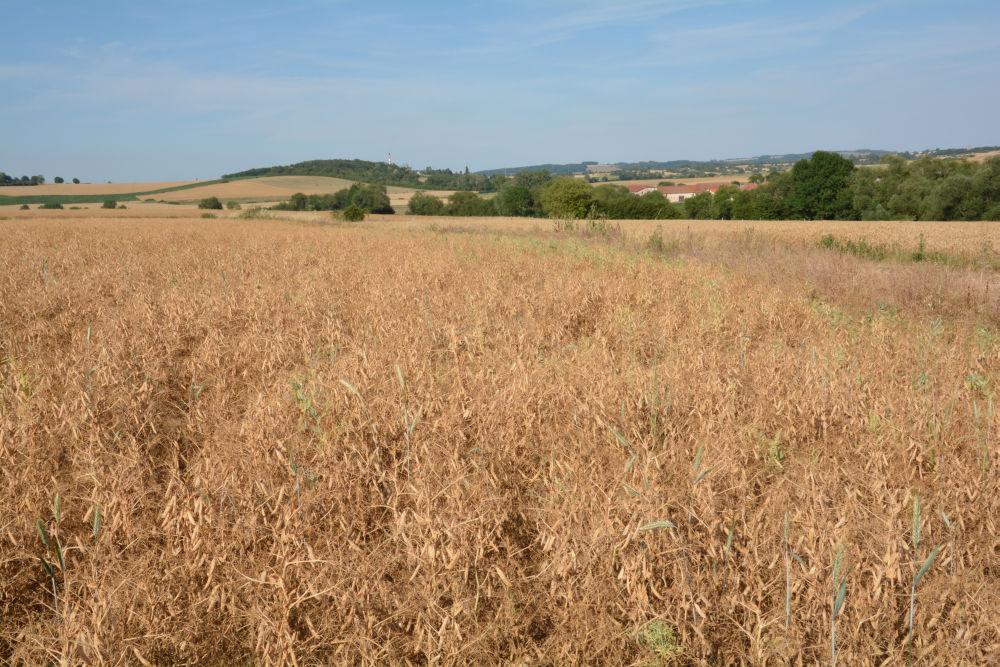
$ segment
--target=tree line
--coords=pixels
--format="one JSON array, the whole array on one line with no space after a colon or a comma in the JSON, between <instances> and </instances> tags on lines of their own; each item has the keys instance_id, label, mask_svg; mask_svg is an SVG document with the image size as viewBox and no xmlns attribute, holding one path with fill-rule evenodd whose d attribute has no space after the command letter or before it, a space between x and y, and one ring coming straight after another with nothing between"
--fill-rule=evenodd
<instances>
[{"instance_id":1,"label":"tree line","mask_svg":"<svg viewBox=\"0 0 1000 667\"><path fill-rule=\"evenodd\" d=\"M1000 157L980 162L928 158L910 161L894 156L886 156L879 167L858 167L839 154L821 151L799 161L788 171L769 175L755 190L742 190L737 184L721 186L716 193L703 192L676 204L668 201L659 191L636 197L624 187L613 185L591 186L579 178L553 178L548 172L520 172L510 179L499 175L494 197L488 199L471 192L456 192L446 200L424 193L415 193L409 204L411 215L500 216L525 216L563 218L646 219L757 219L928 220L1000 220Z\"/></svg>"},{"instance_id":2,"label":"tree line","mask_svg":"<svg viewBox=\"0 0 1000 667\"><path fill-rule=\"evenodd\" d=\"M299 211L338 211L354 207L369 213L391 214L395 212L391 205L385 185L355 183L350 187L331 194L318 194L308 195L301 193L295 193L286 201L273 205L272 210Z\"/></svg>"},{"instance_id":3,"label":"tree line","mask_svg":"<svg viewBox=\"0 0 1000 667\"><path fill-rule=\"evenodd\" d=\"M353 159L332 159L307 161L293 164L252 169L224 175L223 179L247 178L254 177L288 175L333 177L374 184L422 189L439 189L486 192L495 192L500 181L494 177L482 174L470 173L467 167L463 172L456 172L449 169L435 169L428 167L421 172L404 165Z\"/></svg>"},{"instance_id":4,"label":"tree line","mask_svg":"<svg viewBox=\"0 0 1000 667\"><path fill-rule=\"evenodd\" d=\"M45 177L40 175L32 176L28 176L14 177L0 171L0 186L42 185L45 181Z\"/></svg>"},{"instance_id":5,"label":"tree line","mask_svg":"<svg viewBox=\"0 0 1000 667\"><path fill-rule=\"evenodd\" d=\"M45 183L45 177L41 175L15 177L0 171L0 186L12 186L35 185L41 185ZM61 184L65 182L62 177L58 176L54 178L54 183ZM75 184L79 184L80 180L74 177L71 181Z\"/></svg>"}]
</instances>

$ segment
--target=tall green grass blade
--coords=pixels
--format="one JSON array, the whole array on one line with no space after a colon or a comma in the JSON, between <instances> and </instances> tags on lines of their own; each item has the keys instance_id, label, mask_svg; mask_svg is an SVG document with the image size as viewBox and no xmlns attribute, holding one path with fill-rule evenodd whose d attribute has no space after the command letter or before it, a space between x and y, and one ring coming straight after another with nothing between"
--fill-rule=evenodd
<instances>
[{"instance_id":1,"label":"tall green grass blade","mask_svg":"<svg viewBox=\"0 0 1000 667\"><path fill-rule=\"evenodd\" d=\"M49 534L43 522L39 518L36 522L36 528L40 538L44 546L48 549L50 548L50 541Z\"/></svg>"},{"instance_id":2,"label":"tall green grass blade","mask_svg":"<svg viewBox=\"0 0 1000 667\"><path fill-rule=\"evenodd\" d=\"M621 446L627 450L627 451L632 452L633 450L628 440L618 430L613 427L609 427L614 436Z\"/></svg>"},{"instance_id":3,"label":"tall green grass blade","mask_svg":"<svg viewBox=\"0 0 1000 667\"><path fill-rule=\"evenodd\" d=\"M46 574L54 581L55 577L55 573L52 566L46 559L42 557L37 557Z\"/></svg>"},{"instance_id":4,"label":"tall green grass blade","mask_svg":"<svg viewBox=\"0 0 1000 667\"><path fill-rule=\"evenodd\" d=\"M843 566L844 556L844 548L842 545L838 545L835 553L832 574L833 584L835 588L838 586L841 580L840 574Z\"/></svg>"},{"instance_id":5,"label":"tall green grass blade","mask_svg":"<svg viewBox=\"0 0 1000 667\"><path fill-rule=\"evenodd\" d=\"M846 596L847 586L846 577L840 584L834 602L834 616L839 615L843 605Z\"/></svg>"},{"instance_id":6,"label":"tall green grass blade","mask_svg":"<svg viewBox=\"0 0 1000 667\"><path fill-rule=\"evenodd\" d=\"M931 568L935 560L944 546L940 545L935 547L925 560L917 572L914 578L914 589L918 584Z\"/></svg>"},{"instance_id":7,"label":"tall green grass blade","mask_svg":"<svg viewBox=\"0 0 1000 667\"><path fill-rule=\"evenodd\" d=\"M60 571L65 571L65 564L63 548L59 539L55 536L55 549L57 557L60 567Z\"/></svg>"}]
</instances>

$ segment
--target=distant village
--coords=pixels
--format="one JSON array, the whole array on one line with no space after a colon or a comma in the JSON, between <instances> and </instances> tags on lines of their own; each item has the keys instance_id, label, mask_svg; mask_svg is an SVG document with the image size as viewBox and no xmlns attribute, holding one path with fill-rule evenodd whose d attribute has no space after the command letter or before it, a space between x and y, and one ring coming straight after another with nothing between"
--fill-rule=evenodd
<instances>
[{"instance_id":1,"label":"distant village","mask_svg":"<svg viewBox=\"0 0 1000 667\"><path fill-rule=\"evenodd\" d=\"M701 183L687 185L683 184L677 185L629 185L628 189L634 195L643 196L659 190L670 202L679 203L700 193L707 192L716 193L720 188L731 184L719 182ZM759 183L744 183L739 185L739 190L753 190L759 187Z\"/></svg>"},{"instance_id":2,"label":"distant village","mask_svg":"<svg viewBox=\"0 0 1000 667\"><path fill-rule=\"evenodd\" d=\"M706 182L690 184L662 184L658 185L644 184L630 184L626 186L633 195L642 196L658 191L672 203L680 203L691 197L705 192L716 193L720 187L734 185L734 183L720 182ZM606 177L614 175L621 171L617 165L607 164L587 163L585 176L589 180L593 177ZM760 184L751 182L738 185L741 190L755 190ZM615 182L609 179L609 183Z\"/></svg>"}]
</instances>

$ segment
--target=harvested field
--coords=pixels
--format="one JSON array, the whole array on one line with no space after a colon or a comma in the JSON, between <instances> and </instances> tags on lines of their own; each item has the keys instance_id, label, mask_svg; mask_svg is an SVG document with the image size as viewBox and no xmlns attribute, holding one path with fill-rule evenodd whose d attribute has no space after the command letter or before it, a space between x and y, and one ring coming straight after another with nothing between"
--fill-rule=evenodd
<instances>
[{"instance_id":1,"label":"harvested field","mask_svg":"<svg viewBox=\"0 0 1000 667\"><path fill-rule=\"evenodd\" d=\"M996 150L994 151L987 151L978 153L974 153L964 157L971 160L975 162L984 162L994 157L1000 156L1000 150Z\"/></svg>"},{"instance_id":2,"label":"harvested field","mask_svg":"<svg viewBox=\"0 0 1000 667\"><path fill-rule=\"evenodd\" d=\"M123 183L88 183L74 184L70 183L56 184L45 184L34 186L8 186L0 187L0 195L5 196L62 195L89 195L135 193L191 185L198 181L178 181L176 182L145 182Z\"/></svg>"},{"instance_id":3,"label":"harvested field","mask_svg":"<svg viewBox=\"0 0 1000 667\"><path fill-rule=\"evenodd\" d=\"M202 187L166 193L155 197L167 201L196 201L200 199L214 196L220 199L275 201L286 199L297 192L308 194L322 194L331 193L351 186L353 182L345 179L328 177L284 176L275 176L247 179L243 179L209 185Z\"/></svg>"},{"instance_id":4,"label":"harvested field","mask_svg":"<svg viewBox=\"0 0 1000 667\"><path fill-rule=\"evenodd\" d=\"M313 194L328 194L350 187L354 182L345 179L317 176L273 176L238 180L210 185L201 188L194 188L156 195L156 199L171 202L189 202L213 196L223 200L235 200L245 202L274 202L284 200L296 193ZM393 207L405 205L416 190L408 188L388 186L387 188ZM436 196L448 196L452 192L432 191Z\"/></svg>"},{"instance_id":5,"label":"harvested field","mask_svg":"<svg viewBox=\"0 0 1000 667\"><path fill-rule=\"evenodd\" d=\"M658 178L611 181L607 183L594 183L595 186L600 185L620 185L624 186L635 185L646 185L655 186L664 181L671 181L677 184L683 184L690 185L702 183L709 183L730 184L735 181L743 183L748 181L748 176L744 174L712 177L699 177L687 178L680 176L666 176Z\"/></svg>"},{"instance_id":6,"label":"harvested field","mask_svg":"<svg viewBox=\"0 0 1000 667\"><path fill-rule=\"evenodd\" d=\"M4 211L0 229L0 429L0 661L15 663L251 663L812 664L829 662L836 578L847 582L835 629L840 664L987 664L1000 652L1000 512L994 396L1000 376L1000 295L993 270L919 262L875 262L819 246L823 234L889 239L908 246L922 233L928 249L976 256L999 236L997 223L727 223L670 221L560 228L547 221L376 216L358 225L336 225L320 214L288 214L272 220L141 218L129 211ZM914 574L929 561L915 594L913 633L908 630Z\"/></svg>"}]
</instances>

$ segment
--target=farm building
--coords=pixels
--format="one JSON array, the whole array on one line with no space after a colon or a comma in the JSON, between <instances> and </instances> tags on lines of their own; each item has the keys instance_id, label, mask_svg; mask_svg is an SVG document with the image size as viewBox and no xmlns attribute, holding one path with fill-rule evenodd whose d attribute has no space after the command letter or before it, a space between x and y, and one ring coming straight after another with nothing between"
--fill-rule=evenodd
<instances>
[{"instance_id":1,"label":"farm building","mask_svg":"<svg viewBox=\"0 0 1000 667\"><path fill-rule=\"evenodd\" d=\"M656 190L656 186L644 185L629 185L628 188L631 194L642 196L650 193Z\"/></svg>"},{"instance_id":2,"label":"farm building","mask_svg":"<svg viewBox=\"0 0 1000 667\"><path fill-rule=\"evenodd\" d=\"M629 189L632 194L642 196L658 190L671 202L678 203L703 192L710 192L714 193L722 186L726 183L700 183L689 185L661 186L635 185L630 185Z\"/></svg>"}]
</instances>

